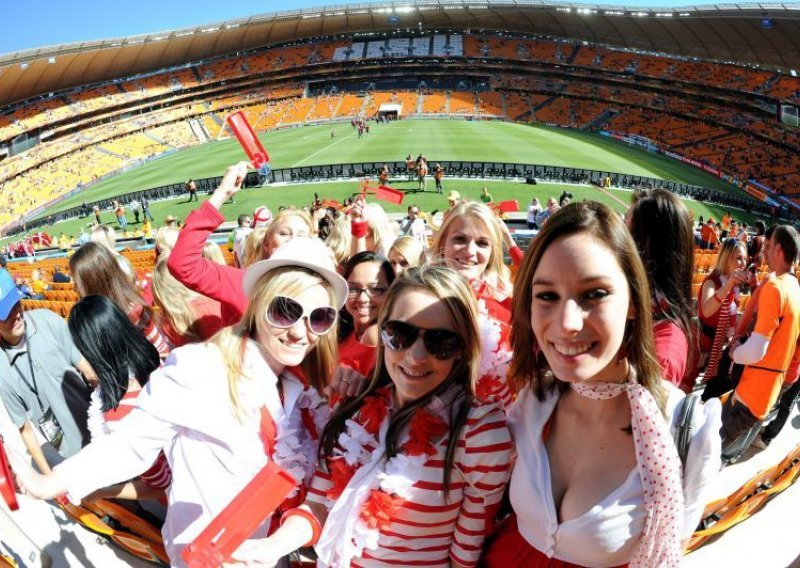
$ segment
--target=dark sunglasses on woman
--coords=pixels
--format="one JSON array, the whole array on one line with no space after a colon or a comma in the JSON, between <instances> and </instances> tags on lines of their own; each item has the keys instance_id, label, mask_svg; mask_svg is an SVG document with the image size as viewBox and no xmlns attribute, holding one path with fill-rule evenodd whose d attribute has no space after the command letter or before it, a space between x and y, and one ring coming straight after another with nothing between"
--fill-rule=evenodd
<instances>
[{"instance_id":1,"label":"dark sunglasses on woman","mask_svg":"<svg viewBox=\"0 0 800 568\"><path fill-rule=\"evenodd\" d=\"M381 338L384 345L394 351L400 351L411 348L421 333L424 347L431 356L438 360L447 360L460 355L464 347L464 341L458 334L450 330L442 329L423 329L401 321L394 320L384 323L381 329Z\"/></svg>"},{"instance_id":2,"label":"dark sunglasses on woman","mask_svg":"<svg viewBox=\"0 0 800 568\"><path fill-rule=\"evenodd\" d=\"M266 312L266 319L270 325L280 328L291 328L301 319L305 319L310 330L317 335L322 335L330 331L336 320L337 313L334 307L329 306L319 307L306 312L304 307L297 301L292 298L284 296L276 296L270 303Z\"/></svg>"}]
</instances>

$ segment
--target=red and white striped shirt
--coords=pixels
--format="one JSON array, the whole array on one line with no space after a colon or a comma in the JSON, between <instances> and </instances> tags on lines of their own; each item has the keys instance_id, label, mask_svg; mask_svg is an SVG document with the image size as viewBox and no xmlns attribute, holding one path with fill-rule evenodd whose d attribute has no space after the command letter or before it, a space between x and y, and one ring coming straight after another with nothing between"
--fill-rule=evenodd
<instances>
[{"instance_id":1,"label":"red and white striped shirt","mask_svg":"<svg viewBox=\"0 0 800 568\"><path fill-rule=\"evenodd\" d=\"M428 458L416 484L410 490L411 496L391 517L391 524L380 532L377 549L364 549L362 556L353 560L350 566L368 568L400 566L449 567L451 560L466 566L476 565L510 475L512 440L506 424L504 411L497 404L474 402L470 410L454 456L449 495L445 495L442 482L447 444L447 435L436 446L436 454ZM330 475L318 468L313 478L307 499L330 508L334 503L325 495L333 486Z\"/></svg>"}]
</instances>

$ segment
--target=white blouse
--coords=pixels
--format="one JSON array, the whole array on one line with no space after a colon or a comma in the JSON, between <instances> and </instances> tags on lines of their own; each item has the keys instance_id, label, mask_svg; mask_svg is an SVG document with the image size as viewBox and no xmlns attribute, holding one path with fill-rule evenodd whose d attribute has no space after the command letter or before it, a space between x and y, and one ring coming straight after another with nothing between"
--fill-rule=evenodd
<instances>
[{"instance_id":1,"label":"white blouse","mask_svg":"<svg viewBox=\"0 0 800 568\"><path fill-rule=\"evenodd\" d=\"M556 391L549 393L544 401L539 401L529 388L524 388L507 414L509 426L516 441L517 458L510 485L510 500L516 514L519 532L529 544L549 557L587 567L605 568L628 563L640 539L645 516L644 502L638 469L634 467L624 482L582 516L559 523L553 497L548 456L542 437L542 432L556 405L560 394ZM702 405L698 404L693 415L692 436L684 471L685 514L682 535L686 539L694 532L706 503L707 489L711 487L720 468L721 439L719 435L721 406L716 398ZM668 392L667 413L671 418L673 434L677 418L676 407L685 395L680 390L665 382Z\"/></svg>"}]
</instances>

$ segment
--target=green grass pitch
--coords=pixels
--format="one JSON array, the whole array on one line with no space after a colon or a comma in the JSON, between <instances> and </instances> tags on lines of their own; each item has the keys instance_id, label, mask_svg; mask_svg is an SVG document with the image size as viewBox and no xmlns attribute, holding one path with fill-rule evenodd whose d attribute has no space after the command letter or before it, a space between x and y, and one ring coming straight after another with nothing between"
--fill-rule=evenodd
<instances>
[{"instance_id":1,"label":"green grass pitch","mask_svg":"<svg viewBox=\"0 0 800 568\"><path fill-rule=\"evenodd\" d=\"M673 180L721 190L741 191L710 175L672 160L596 135L573 130L500 122L445 120L404 120L376 126L371 124L370 133L359 140L349 123L302 127L268 132L259 136L270 154L272 169L338 163L396 161L423 153L432 162L449 160L510 162L596 169ZM134 191L188 180L221 175L227 166L246 157L234 138L206 144L162 157L98 183L57 204L43 215L78 205ZM357 184L338 182L261 188L243 191L235 205L226 205L223 212L230 221L241 212L252 212L254 207L265 204L275 209L280 205L308 205L314 193L339 200L357 190ZM603 201L620 211L623 206L592 188L543 183L531 187L517 182L461 180L444 178L445 191L459 190L465 198L477 199L482 186L487 185L496 201L517 198L522 208L533 195L545 199L566 189L578 199L589 198ZM388 211L403 210L409 203L417 203L423 210L444 209L447 201L433 193L433 180L429 179L427 192L408 195L402 207L386 205ZM182 204L185 198L152 204L151 209L156 217L156 227L168 213L183 218L197 204ZM79 227L90 222L92 217L63 222L51 228L50 233L77 234ZM690 201L686 204L698 215L720 217L720 208ZM397 181L392 184L401 189L414 189L417 184ZM629 192L613 191L624 203L629 200ZM113 222L113 213L103 212L103 222ZM736 216L748 221L753 218L743 213Z\"/></svg>"}]
</instances>

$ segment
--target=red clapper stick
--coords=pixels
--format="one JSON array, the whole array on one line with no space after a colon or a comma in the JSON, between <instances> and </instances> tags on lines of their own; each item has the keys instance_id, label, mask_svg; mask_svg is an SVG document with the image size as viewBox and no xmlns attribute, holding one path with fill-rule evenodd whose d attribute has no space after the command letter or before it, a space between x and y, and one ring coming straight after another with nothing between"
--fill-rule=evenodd
<instances>
[{"instance_id":1,"label":"red clapper stick","mask_svg":"<svg viewBox=\"0 0 800 568\"><path fill-rule=\"evenodd\" d=\"M501 201L498 205L498 210L503 213L515 212L519 212L519 205L517 200L509 200L505 201Z\"/></svg>"},{"instance_id":2,"label":"red clapper stick","mask_svg":"<svg viewBox=\"0 0 800 568\"><path fill-rule=\"evenodd\" d=\"M269 156L248 121L243 111L239 111L227 117L227 122L249 158L253 167L257 170L269 162Z\"/></svg>"},{"instance_id":3,"label":"red clapper stick","mask_svg":"<svg viewBox=\"0 0 800 568\"><path fill-rule=\"evenodd\" d=\"M195 540L184 548L181 555L189 568L217 568L235 552L245 540L251 537L257 528L272 515L297 484L293 477L271 461L253 479L211 522Z\"/></svg>"},{"instance_id":4,"label":"red clapper stick","mask_svg":"<svg viewBox=\"0 0 800 568\"><path fill-rule=\"evenodd\" d=\"M18 510L19 506L16 497L11 469L3 444L2 439L0 439L0 493L10 510Z\"/></svg>"}]
</instances>

